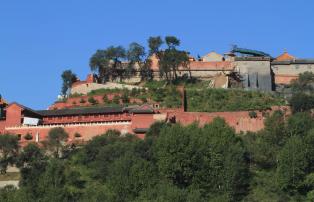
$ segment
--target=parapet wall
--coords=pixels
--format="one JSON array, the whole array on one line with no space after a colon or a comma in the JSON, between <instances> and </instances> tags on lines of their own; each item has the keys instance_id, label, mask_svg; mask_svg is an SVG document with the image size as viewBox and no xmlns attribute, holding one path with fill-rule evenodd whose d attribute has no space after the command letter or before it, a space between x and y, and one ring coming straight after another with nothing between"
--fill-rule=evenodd
<instances>
[{"instance_id":1,"label":"parapet wall","mask_svg":"<svg viewBox=\"0 0 314 202\"><path fill-rule=\"evenodd\" d=\"M228 125L234 128L237 133L242 132L258 132L264 128L265 114L268 113L270 114L277 110L282 110L286 115L290 115L290 108L286 106L275 106L270 110L262 112L260 111L255 111L257 116L253 118L251 118L248 111L224 112L214 112L210 113L202 112L183 112L177 111L169 112L168 115L169 118L175 118L176 122L180 123L184 125L192 124L194 122L198 122L201 126L208 123L212 122L214 118L220 117L224 119Z\"/></svg>"}]
</instances>

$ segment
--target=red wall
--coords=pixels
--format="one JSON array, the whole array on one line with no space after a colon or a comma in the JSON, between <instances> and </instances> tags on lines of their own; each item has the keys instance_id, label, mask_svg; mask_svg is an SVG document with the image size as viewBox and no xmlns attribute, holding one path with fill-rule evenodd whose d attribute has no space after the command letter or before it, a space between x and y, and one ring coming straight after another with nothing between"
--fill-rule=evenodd
<instances>
[{"instance_id":1,"label":"red wall","mask_svg":"<svg viewBox=\"0 0 314 202\"><path fill-rule=\"evenodd\" d=\"M95 122L114 121L119 121L123 120L128 121L126 120L131 120L131 115L126 113L122 114L116 114L96 115L87 115L77 116L49 117L44 117L43 122L43 124L52 124L71 123L80 123L85 122L83 123Z\"/></svg>"},{"instance_id":2,"label":"red wall","mask_svg":"<svg viewBox=\"0 0 314 202\"><path fill-rule=\"evenodd\" d=\"M19 106L15 104L11 104L13 105L9 105L6 110L6 126L17 126L21 125L22 121L22 108Z\"/></svg>"},{"instance_id":3,"label":"red wall","mask_svg":"<svg viewBox=\"0 0 314 202\"><path fill-rule=\"evenodd\" d=\"M122 124L118 125L74 125L62 126L69 135L69 140L70 142L76 140L88 141L89 140L95 136L103 134L107 131L111 129L113 130L114 129L123 132L127 132L131 133L132 131L130 126L132 126L129 124ZM51 126L53 127L28 127L14 128L10 128L6 131L11 134L20 134L22 138L21 137L21 142L22 144L26 142L35 142L35 137L38 132L39 136L39 141L41 141L45 140L48 134L49 130L50 130L55 127ZM24 139L24 136L28 133L32 135L33 139L28 141ZM73 134L78 133L83 137L79 138L75 138ZM61 127L59 126L54 126L57 127Z\"/></svg>"},{"instance_id":4,"label":"red wall","mask_svg":"<svg viewBox=\"0 0 314 202\"><path fill-rule=\"evenodd\" d=\"M132 117L132 129L139 128L149 128L155 121L153 117L153 114L134 114Z\"/></svg>"},{"instance_id":5,"label":"red wall","mask_svg":"<svg viewBox=\"0 0 314 202\"><path fill-rule=\"evenodd\" d=\"M263 112L256 111L258 117L254 118L250 118L249 111L239 111L235 112L215 112L211 113L201 112L169 112L168 115L169 118L174 117L176 121L184 125L190 124L196 121L201 125L211 122L214 118L219 117L223 118L226 122L238 132L248 132L246 131L256 132L264 128L264 123L265 117L263 117ZM270 110L264 112L270 113L270 114L276 110L283 110L287 116L291 113L289 107L283 106L275 107Z\"/></svg>"},{"instance_id":6,"label":"red wall","mask_svg":"<svg viewBox=\"0 0 314 202\"><path fill-rule=\"evenodd\" d=\"M49 107L50 110L55 109L59 109L75 107L84 106L91 106L91 103L88 102L88 99L91 97L89 96L80 96L82 97L78 97L68 98L66 102L58 102L54 104ZM99 104L106 104L103 100L103 95L99 95L97 96L93 96L94 99L98 101ZM143 104L143 102L141 99L131 98L130 99L130 103L141 104ZM117 95L121 96L121 94L119 93L114 93L110 94L106 94L108 98L111 102L116 94ZM81 99L85 100L85 103L80 103ZM120 98L120 104L122 104L122 100ZM150 102L149 99L148 102Z\"/></svg>"},{"instance_id":7,"label":"red wall","mask_svg":"<svg viewBox=\"0 0 314 202\"><path fill-rule=\"evenodd\" d=\"M0 123L0 134L3 134L4 133L5 125L6 125L6 121L5 120L1 120Z\"/></svg>"}]
</instances>

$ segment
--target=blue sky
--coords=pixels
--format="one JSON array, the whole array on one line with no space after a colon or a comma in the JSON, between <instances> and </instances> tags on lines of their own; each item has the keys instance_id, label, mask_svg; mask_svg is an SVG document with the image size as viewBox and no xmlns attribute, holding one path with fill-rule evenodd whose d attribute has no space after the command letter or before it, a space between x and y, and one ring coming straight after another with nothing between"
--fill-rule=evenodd
<instances>
[{"instance_id":1,"label":"blue sky","mask_svg":"<svg viewBox=\"0 0 314 202\"><path fill-rule=\"evenodd\" d=\"M8 1L0 0L0 94L9 101L15 101L35 109L44 109L54 102L60 91L61 83L60 75L64 69L70 69L83 79L90 72L88 64L90 56L97 50L112 45L121 45L125 46L134 41L146 45L146 41L149 36L164 35L173 35L181 39L182 44L181 48L190 51L193 56L202 55L213 50L222 53L227 52L232 44L236 44L241 47L261 50L275 56L279 55L286 49L290 53L301 58L314 58L314 45L313 41L314 33L314 1L298 0L266 0L260 1L250 0L226 0L222 1L202 0L159 0L155 1L139 0L57 0L50 1L38 0L19 1L13 0Z\"/></svg>"}]
</instances>

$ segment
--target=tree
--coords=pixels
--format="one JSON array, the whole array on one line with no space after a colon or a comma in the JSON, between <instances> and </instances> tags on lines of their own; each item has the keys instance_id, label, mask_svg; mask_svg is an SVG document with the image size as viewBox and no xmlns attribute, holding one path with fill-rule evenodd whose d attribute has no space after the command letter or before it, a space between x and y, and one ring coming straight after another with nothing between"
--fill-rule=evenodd
<instances>
[{"instance_id":1,"label":"tree","mask_svg":"<svg viewBox=\"0 0 314 202\"><path fill-rule=\"evenodd\" d=\"M62 156L63 151L62 151L66 146L66 142L69 136L68 133L63 129L65 128L58 127L57 128L53 128L49 131L47 140L44 142L43 143L48 150L53 154L55 158L58 158Z\"/></svg>"},{"instance_id":2,"label":"tree","mask_svg":"<svg viewBox=\"0 0 314 202\"><path fill-rule=\"evenodd\" d=\"M97 71L99 80L100 83L104 83L109 80L110 77L109 60L106 56L106 50L97 50L96 53L94 53L90 59L90 60L89 64L92 71Z\"/></svg>"},{"instance_id":3,"label":"tree","mask_svg":"<svg viewBox=\"0 0 314 202\"><path fill-rule=\"evenodd\" d=\"M124 78L129 77L129 74L134 71L126 71L125 66L122 64L122 60L125 59L126 55L126 53L125 49L121 46L113 47L115 46L111 46L106 49L106 53L105 56L108 61L109 59L109 68L110 76L112 81L118 78L120 79L120 83Z\"/></svg>"},{"instance_id":4,"label":"tree","mask_svg":"<svg viewBox=\"0 0 314 202\"><path fill-rule=\"evenodd\" d=\"M161 130L160 135L156 140L155 149L155 156L161 177L168 179L174 184L181 188L185 189L195 187L199 188L203 197L215 197L223 195L230 200L234 200L238 199L245 194L248 181L248 166L245 157L245 150L240 139L235 136L235 132L221 119L215 119L212 123L207 125L203 128L199 128L196 124L185 127L179 125L175 125L171 127L166 127Z\"/></svg>"},{"instance_id":5,"label":"tree","mask_svg":"<svg viewBox=\"0 0 314 202\"><path fill-rule=\"evenodd\" d=\"M291 106L291 108L294 113L301 112L305 112L311 110L314 106L314 97L313 95L309 95L303 92L296 92L298 93L293 93L293 94L289 101Z\"/></svg>"},{"instance_id":6,"label":"tree","mask_svg":"<svg viewBox=\"0 0 314 202\"><path fill-rule=\"evenodd\" d=\"M310 72L305 72L300 74L298 79L293 81L291 85L293 93L294 92L303 92L310 93L314 91L313 85L312 85L314 81L314 73Z\"/></svg>"},{"instance_id":7,"label":"tree","mask_svg":"<svg viewBox=\"0 0 314 202\"><path fill-rule=\"evenodd\" d=\"M302 113L297 113L292 116L290 116L287 122L287 128L288 136L292 137L293 136L299 136L303 137L306 136L307 132L314 127L314 121L310 113L304 112Z\"/></svg>"},{"instance_id":8,"label":"tree","mask_svg":"<svg viewBox=\"0 0 314 202\"><path fill-rule=\"evenodd\" d=\"M134 42L129 45L129 48L127 52L128 65L127 70L127 75L130 76L134 75L136 67L137 65L140 73L141 79L142 80L147 80L151 79L150 72L150 67L147 62L144 58L146 54L145 52L145 48L139 44Z\"/></svg>"},{"instance_id":9,"label":"tree","mask_svg":"<svg viewBox=\"0 0 314 202\"><path fill-rule=\"evenodd\" d=\"M76 80L77 82L77 78L76 74L75 74L70 70L65 70L62 74L61 76L63 81L62 88L61 92L63 96L66 96L67 95L69 90L72 86L72 85Z\"/></svg>"},{"instance_id":10,"label":"tree","mask_svg":"<svg viewBox=\"0 0 314 202\"><path fill-rule=\"evenodd\" d=\"M151 56L155 54L156 54L157 57L159 57L160 49L161 45L164 43L161 37L159 36L155 37L149 37L148 41L149 51L149 55Z\"/></svg>"},{"instance_id":11,"label":"tree","mask_svg":"<svg viewBox=\"0 0 314 202\"><path fill-rule=\"evenodd\" d=\"M293 112L301 112L308 111L314 108L314 95L313 97L314 90L313 86L314 80L314 73L310 72L305 72L301 74L300 74L298 79L293 81L291 85L292 89L292 96L289 102L291 106Z\"/></svg>"},{"instance_id":12,"label":"tree","mask_svg":"<svg viewBox=\"0 0 314 202\"><path fill-rule=\"evenodd\" d=\"M156 171L156 167L151 163L135 156L131 154L120 157L114 161L110 166L108 175L107 180L109 188L114 194L115 201L133 201L139 194L142 190L147 189L153 186L156 182L157 178Z\"/></svg>"},{"instance_id":13,"label":"tree","mask_svg":"<svg viewBox=\"0 0 314 202\"><path fill-rule=\"evenodd\" d=\"M114 80L118 78L119 78L121 82L125 77L129 76L130 71L126 71L125 67L122 63L122 60L126 58L126 53L125 49L121 46L109 46L107 49L103 50L98 50L94 53L90 59L90 66L92 71L97 71L98 73L99 82L102 83L106 83L104 82L111 80L109 79Z\"/></svg>"},{"instance_id":14,"label":"tree","mask_svg":"<svg viewBox=\"0 0 314 202\"><path fill-rule=\"evenodd\" d=\"M98 103L98 101L92 96L88 98L88 102L93 105L99 104Z\"/></svg>"},{"instance_id":15,"label":"tree","mask_svg":"<svg viewBox=\"0 0 314 202\"><path fill-rule=\"evenodd\" d=\"M6 171L7 167L9 164L13 164L15 161L18 153L19 145L18 141L19 139L17 136L9 134L2 134L4 135L0 135L0 170L2 174L7 172Z\"/></svg>"},{"instance_id":16,"label":"tree","mask_svg":"<svg viewBox=\"0 0 314 202\"><path fill-rule=\"evenodd\" d=\"M282 149L279 155L279 159L277 171L278 178L278 182L281 189L290 193L293 194L297 193L303 186L303 181L305 177L308 164L306 157L306 150L304 149L306 146L303 141L301 137L295 136L289 139Z\"/></svg>"},{"instance_id":17,"label":"tree","mask_svg":"<svg viewBox=\"0 0 314 202\"><path fill-rule=\"evenodd\" d=\"M171 81L175 79L177 79L177 72L179 69L179 67L185 68L189 69L189 57L187 52L183 51L177 50L177 46L181 45L180 44L180 40L173 36L167 36L165 37L165 41L168 49L162 50L160 48L163 43L163 40L159 36L157 37L150 37L148 41L150 50L150 55L155 55L159 60L159 72L161 77L165 77L167 81Z\"/></svg>"},{"instance_id":18,"label":"tree","mask_svg":"<svg viewBox=\"0 0 314 202\"><path fill-rule=\"evenodd\" d=\"M19 185L28 193L34 198L38 197L40 194L38 191L38 183L41 177L41 176L45 171L47 164L47 159L42 150L36 145L32 143L31 143L24 147L22 151L19 155L17 159L17 167L19 168L21 173L21 177Z\"/></svg>"}]
</instances>

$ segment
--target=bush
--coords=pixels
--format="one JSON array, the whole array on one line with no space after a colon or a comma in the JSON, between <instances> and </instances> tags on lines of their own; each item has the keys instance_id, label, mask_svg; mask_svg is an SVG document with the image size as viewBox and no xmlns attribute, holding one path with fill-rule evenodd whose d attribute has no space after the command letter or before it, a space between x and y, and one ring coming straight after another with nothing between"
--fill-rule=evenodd
<instances>
[{"instance_id":1,"label":"bush","mask_svg":"<svg viewBox=\"0 0 314 202\"><path fill-rule=\"evenodd\" d=\"M250 111L249 113L249 117L252 118L257 118L257 113L254 111Z\"/></svg>"},{"instance_id":2,"label":"bush","mask_svg":"<svg viewBox=\"0 0 314 202\"><path fill-rule=\"evenodd\" d=\"M82 98L80 99L80 103L82 103L82 104L87 102Z\"/></svg>"},{"instance_id":3,"label":"bush","mask_svg":"<svg viewBox=\"0 0 314 202\"><path fill-rule=\"evenodd\" d=\"M115 95L112 101L114 104L120 104L120 96L116 95Z\"/></svg>"},{"instance_id":4,"label":"bush","mask_svg":"<svg viewBox=\"0 0 314 202\"><path fill-rule=\"evenodd\" d=\"M121 98L123 103L129 103L129 95L127 91L124 91L122 94Z\"/></svg>"},{"instance_id":5,"label":"bush","mask_svg":"<svg viewBox=\"0 0 314 202\"><path fill-rule=\"evenodd\" d=\"M103 98L103 102L106 103L110 103L110 101L107 96L108 95L104 95Z\"/></svg>"},{"instance_id":6,"label":"bush","mask_svg":"<svg viewBox=\"0 0 314 202\"><path fill-rule=\"evenodd\" d=\"M80 138L81 136L81 134L79 133L75 133L74 136L76 138Z\"/></svg>"},{"instance_id":7,"label":"bush","mask_svg":"<svg viewBox=\"0 0 314 202\"><path fill-rule=\"evenodd\" d=\"M32 140L33 138L33 136L31 134L27 133L24 137L25 140Z\"/></svg>"},{"instance_id":8,"label":"bush","mask_svg":"<svg viewBox=\"0 0 314 202\"><path fill-rule=\"evenodd\" d=\"M88 100L88 102L92 104L93 105L99 104L98 103L98 101L93 98L95 97L89 97Z\"/></svg>"},{"instance_id":9,"label":"bush","mask_svg":"<svg viewBox=\"0 0 314 202\"><path fill-rule=\"evenodd\" d=\"M233 90L217 89L206 89L202 90L188 89L186 90L187 96L187 105L188 111L203 112L231 111L248 110L262 110L270 108L272 106L276 106L285 104L284 99L280 97L273 96L272 94L256 91Z\"/></svg>"}]
</instances>

